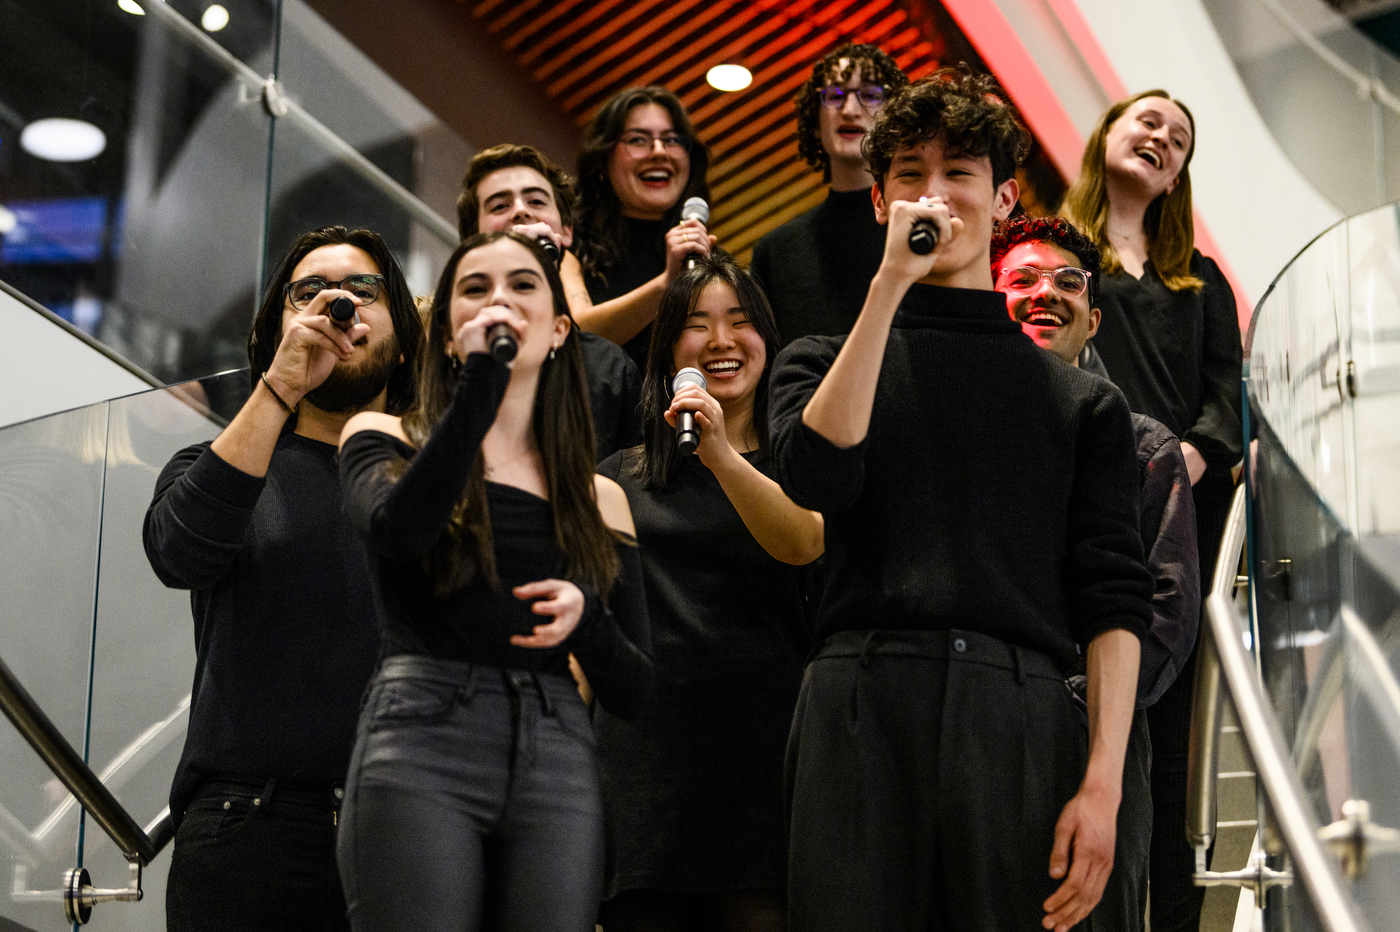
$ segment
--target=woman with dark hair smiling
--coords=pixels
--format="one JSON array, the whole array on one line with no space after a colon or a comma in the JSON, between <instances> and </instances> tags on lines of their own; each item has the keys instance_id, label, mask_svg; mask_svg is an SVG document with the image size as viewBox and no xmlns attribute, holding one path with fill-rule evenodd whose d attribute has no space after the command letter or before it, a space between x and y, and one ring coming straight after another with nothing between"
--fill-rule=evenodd
<instances>
[{"instance_id":1,"label":"woman with dark hair smiling","mask_svg":"<svg viewBox=\"0 0 1400 932\"><path fill-rule=\"evenodd\" d=\"M683 272L689 255L708 256L714 240L698 220L679 221L682 204L691 197L711 199L706 179L710 152L698 138L681 101L666 88L650 86L620 91L603 104L585 129L584 146L578 165L580 208L574 232L575 250L583 266L593 308L577 311L579 325L622 345L643 370L652 323L665 287Z\"/></svg>"},{"instance_id":2,"label":"woman with dark hair smiling","mask_svg":"<svg viewBox=\"0 0 1400 932\"><path fill-rule=\"evenodd\" d=\"M1080 176L1067 193L1061 213L1084 230L1103 253L1099 292L1100 327L1091 344L1096 352L1080 362L1091 371L1099 364L1125 395L1132 410L1162 422L1179 438L1193 488L1201 581L1211 580L1243 447L1241 409L1242 348L1234 293L1216 263L1195 250L1189 165L1195 147L1195 123L1186 107L1161 90L1149 90L1116 103L1102 116L1085 149ZM1181 830L1185 814L1187 747L1195 654L1147 715L1151 737L1154 827L1150 857L1151 928L1157 932L1197 927L1204 890L1193 885L1194 855Z\"/></svg>"},{"instance_id":3,"label":"woman with dark hair smiling","mask_svg":"<svg viewBox=\"0 0 1400 932\"><path fill-rule=\"evenodd\" d=\"M593 439L581 358L557 272L538 244L514 232L473 235L452 254L437 287L419 381L419 409L400 419L384 414L352 418L341 437L341 467L347 509L354 526L367 540L380 606L384 658L370 687L346 784L338 858L352 925L358 931L428 929L592 932L603 872L602 813L591 723L569 670L575 657L603 707L621 718L633 718L648 701L653 677L640 565L625 495L614 482L593 475ZM515 334L519 352L508 366L486 353L488 331L501 325Z\"/></svg>"},{"instance_id":4,"label":"woman with dark hair smiling","mask_svg":"<svg viewBox=\"0 0 1400 932\"><path fill-rule=\"evenodd\" d=\"M824 549L822 517L793 504L769 475L767 415L768 377L779 339L773 315L755 280L727 256L711 255L677 278L662 296L643 382L644 445L613 455L599 469L625 489L637 527L657 664L657 697L645 716L630 724L604 712L596 716L610 847L608 895L601 917L607 932L646 930L780 930L785 929L786 851L782 784L785 747L810 638L801 566L818 558ZM681 411L693 412L701 432L695 456L678 453L674 424ZM703 371L708 386L668 391L675 373L689 366Z\"/></svg>"}]
</instances>

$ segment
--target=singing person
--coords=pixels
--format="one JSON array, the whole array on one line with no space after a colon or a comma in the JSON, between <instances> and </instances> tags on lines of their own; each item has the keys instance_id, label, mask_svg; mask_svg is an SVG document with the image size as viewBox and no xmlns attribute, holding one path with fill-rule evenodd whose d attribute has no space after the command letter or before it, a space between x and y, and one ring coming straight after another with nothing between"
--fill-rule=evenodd
<instances>
[{"instance_id":1,"label":"singing person","mask_svg":"<svg viewBox=\"0 0 1400 932\"><path fill-rule=\"evenodd\" d=\"M592 932L602 889L603 825L591 722L569 671L569 653L575 655L602 706L622 718L633 718L647 704L653 678L641 569L626 497L614 482L593 476L592 433L581 359L557 272L537 243L514 232L471 236L451 255L437 287L419 382L420 407L408 417L364 416L351 420L342 436L341 467L351 521L368 542L380 601L384 657L368 695L348 776L339 857L351 921L356 931L439 929ZM488 333L503 326L519 347L510 365L488 355Z\"/></svg>"}]
</instances>

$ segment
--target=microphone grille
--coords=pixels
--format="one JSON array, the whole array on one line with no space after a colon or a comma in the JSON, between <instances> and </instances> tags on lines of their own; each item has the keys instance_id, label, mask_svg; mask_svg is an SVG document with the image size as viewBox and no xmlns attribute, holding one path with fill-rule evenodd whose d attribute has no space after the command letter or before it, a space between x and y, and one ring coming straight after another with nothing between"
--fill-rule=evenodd
<instances>
[{"instance_id":1,"label":"microphone grille","mask_svg":"<svg viewBox=\"0 0 1400 932\"><path fill-rule=\"evenodd\" d=\"M672 383L672 390L673 394L682 387L688 385L694 385L703 390L707 389L706 379L701 371L692 367L687 367L680 370L674 377Z\"/></svg>"},{"instance_id":2,"label":"microphone grille","mask_svg":"<svg viewBox=\"0 0 1400 932\"><path fill-rule=\"evenodd\" d=\"M684 202L681 214L682 220L694 218L705 224L709 223L709 208L707 202L701 197L691 197Z\"/></svg>"}]
</instances>

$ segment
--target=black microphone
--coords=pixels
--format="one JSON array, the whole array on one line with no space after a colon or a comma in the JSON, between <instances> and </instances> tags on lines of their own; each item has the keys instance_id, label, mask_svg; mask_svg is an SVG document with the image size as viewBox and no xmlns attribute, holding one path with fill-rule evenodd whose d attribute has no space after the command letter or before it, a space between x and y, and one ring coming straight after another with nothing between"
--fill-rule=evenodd
<instances>
[{"instance_id":1,"label":"black microphone","mask_svg":"<svg viewBox=\"0 0 1400 932\"><path fill-rule=\"evenodd\" d=\"M504 365L513 361L516 357L518 350L518 345L514 330L505 321L491 326L487 331L486 338L491 357L498 363Z\"/></svg>"},{"instance_id":2,"label":"black microphone","mask_svg":"<svg viewBox=\"0 0 1400 932\"><path fill-rule=\"evenodd\" d=\"M562 254L558 245L549 237L542 236L538 238L538 243L541 248L557 267L560 265Z\"/></svg>"},{"instance_id":3,"label":"black microphone","mask_svg":"<svg viewBox=\"0 0 1400 932\"><path fill-rule=\"evenodd\" d=\"M680 412L677 423L677 449L681 454L688 455L695 453L699 443L699 429L695 422L694 412L688 410ZM706 390L706 381L702 371L692 367L682 368L674 377L671 386L673 396L681 388L687 385L694 385Z\"/></svg>"},{"instance_id":4,"label":"black microphone","mask_svg":"<svg viewBox=\"0 0 1400 932\"><path fill-rule=\"evenodd\" d=\"M331 300L329 307L329 316L334 323L343 329L347 329L359 322L356 305L350 298L342 296Z\"/></svg>"},{"instance_id":5,"label":"black microphone","mask_svg":"<svg viewBox=\"0 0 1400 932\"><path fill-rule=\"evenodd\" d=\"M681 220L695 219L704 224L708 224L710 216L708 204L702 197L691 197L684 202L681 213ZM692 254L687 260L687 268L694 268L697 258ZM703 388L703 376L701 382Z\"/></svg>"},{"instance_id":6,"label":"black microphone","mask_svg":"<svg viewBox=\"0 0 1400 932\"><path fill-rule=\"evenodd\" d=\"M936 226L930 221L918 221L912 226L909 236L909 247L912 252L918 255L927 255L933 252L938 243L938 232Z\"/></svg>"}]
</instances>

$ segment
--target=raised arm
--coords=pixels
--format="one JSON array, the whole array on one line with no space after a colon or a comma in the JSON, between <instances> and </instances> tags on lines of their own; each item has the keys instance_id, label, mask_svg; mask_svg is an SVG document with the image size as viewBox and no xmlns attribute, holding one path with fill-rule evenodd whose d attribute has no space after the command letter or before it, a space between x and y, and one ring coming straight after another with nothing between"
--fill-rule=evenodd
<instances>
[{"instance_id":1,"label":"raised arm","mask_svg":"<svg viewBox=\"0 0 1400 932\"><path fill-rule=\"evenodd\" d=\"M170 588L194 589L209 586L226 574L244 548L248 524L267 480L242 472L224 461L206 443L189 447L177 453L161 472L143 524L143 543L149 562L160 581Z\"/></svg>"},{"instance_id":2,"label":"raised arm","mask_svg":"<svg viewBox=\"0 0 1400 932\"><path fill-rule=\"evenodd\" d=\"M632 291L613 299L585 308L577 307L571 302L570 307L580 327L621 345L632 339L654 320L660 306L661 297L670 282L685 271L687 257L693 254L707 255L716 241L699 221L691 219L671 228L666 234L667 263L665 271Z\"/></svg>"}]
</instances>

